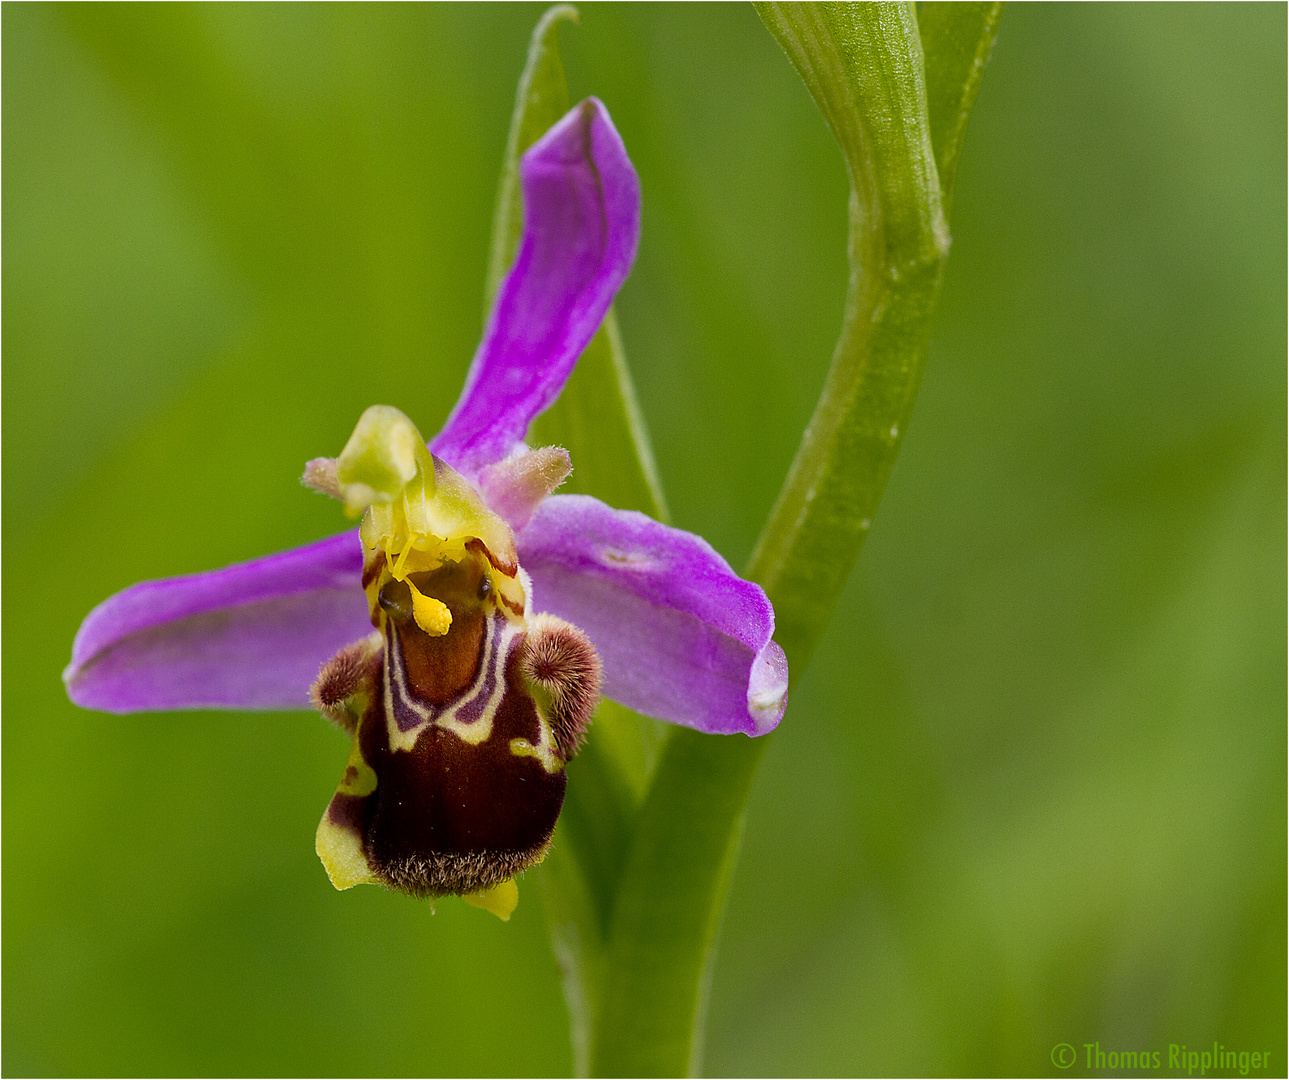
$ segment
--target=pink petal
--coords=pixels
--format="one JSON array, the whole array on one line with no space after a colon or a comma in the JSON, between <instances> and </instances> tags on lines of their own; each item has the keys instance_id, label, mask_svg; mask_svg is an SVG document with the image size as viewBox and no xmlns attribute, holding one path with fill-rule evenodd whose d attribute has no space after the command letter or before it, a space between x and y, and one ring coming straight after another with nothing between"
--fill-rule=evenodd
<instances>
[{"instance_id":1,"label":"pink petal","mask_svg":"<svg viewBox=\"0 0 1289 1080\"><path fill-rule=\"evenodd\" d=\"M605 669L604 695L645 714L712 733L764 734L776 727L786 707L788 672L781 648L772 641L775 614L761 587L739 578L711 546L695 535L663 525L638 512L614 510L594 498L570 495L547 498L517 539L521 564L533 578L533 610L554 613L584 630L598 649Z\"/></svg>"},{"instance_id":2,"label":"pink petal","mask_svg":"<svg viewBox=\"0 0 1289 1080\"><path fill-rule=\"evenodd\" d=\"M339 649L371 632L366 599L361 588L362 557L356 530L308 545L211 572L138 583L104 601L86 617L73 644L72 661L63 675L70 698L83 707L118 713L194 708L309 709L307 692L321 664Z\"/></svg>"}]
</instances>

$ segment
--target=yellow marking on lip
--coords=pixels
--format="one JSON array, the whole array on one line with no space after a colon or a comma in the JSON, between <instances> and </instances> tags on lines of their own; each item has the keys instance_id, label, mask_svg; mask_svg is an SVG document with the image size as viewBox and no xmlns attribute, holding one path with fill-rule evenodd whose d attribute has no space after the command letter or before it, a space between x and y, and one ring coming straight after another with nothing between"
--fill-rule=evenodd
<instances>
[{"instance_id":1,"label":"yellow marking on lip","mask_svg":"<svg viewBox=\"0 0 1289 1080\"><path fill-rule=\"evenodd\" d=\"M546 746L542 745L535 746L527 740L522 738L512 738L509 747L511 754L518 757L535 757L548 773L558 773L563 767L562 761Z\"/></svg>"},{"instance_id":2,"label":"yellow marking on lip","mask_svg":"<svg viewBox=\"0 0 1289 1080\"><path fill-rule=\"evenodd\" d=\"M358 797L365 797L375 791L378 783L377 776L362 756L359 738L355 732L345 772L337 789L341 794Z\"/></svg>"}]
</instances>

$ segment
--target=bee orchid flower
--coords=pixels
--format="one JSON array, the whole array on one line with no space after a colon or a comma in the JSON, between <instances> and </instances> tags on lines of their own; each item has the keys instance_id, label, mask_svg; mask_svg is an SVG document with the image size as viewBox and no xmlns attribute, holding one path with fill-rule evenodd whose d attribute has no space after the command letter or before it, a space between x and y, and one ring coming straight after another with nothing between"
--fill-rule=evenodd
<instances>
[{"instance_id":1,"label":"bee orchid flower","mask_svg":"<svg viewBox=\"0 0 1289 1080\"><path fill-rule=\"evenodd\" d=\"M523 442L530 422L555 400L631 268L639 236L640 182L603 104L589 98L552 127L521 159L525 225L516 260L498 295L459 401L443 429L427 446L408 417L386 405L366 410L339 458L310 461L303 482L342 500L360 528L306 546L207 573L139 583L105 600L82 622L63 680L76 704L118 714L145 710L317 708L354 737L343 777L318 829L317 852L338 889L370 881L419 895L460 894L506 918L515 902L514 876L544 857L563 801L566 765L580 745L600 693L642 713L710 733L760 735L776 727L787 703L787 666L773 635L775 613L761 588L739 578L712 547L695 535L584 496L551 494L570 472L569 455L558 447L531 449Z\"/></svg>"}]
</instances>

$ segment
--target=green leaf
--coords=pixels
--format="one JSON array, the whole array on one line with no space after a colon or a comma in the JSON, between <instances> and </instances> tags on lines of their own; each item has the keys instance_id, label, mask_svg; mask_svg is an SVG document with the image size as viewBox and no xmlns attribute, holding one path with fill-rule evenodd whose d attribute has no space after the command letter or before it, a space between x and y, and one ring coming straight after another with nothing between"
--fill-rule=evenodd
<instances>
[{"instance_id":1,"label":"green leaf","mask_svg":"<svg viewBox=\"0 0 1289 1080\"><path fill-rule=\"evenodd\" d=\"M569 1012L576 1072L586 1074L606 963L605 944L639 807L665 737L665 726L607 700L599 707L585 747L568 768L569 785L553 846L540 871L541 888ZM592 495L618 508L639 510L665 521L666 509L642 416L639 411L613 309L584 352L558 401L531 425L530 443L563 445L569 451L575 470L562 490ZM499 189L487 286L489 306L514 259L522 233L523 209L518 163L524 151L570 109L569 95L557 35L558 24L579 18L573 6L561 5L547 10L533 32L526 66L519 84Z\"/></svg>"},{"instance_id":2,"label":"green leaf","mask_svg":"<svg viewBox=\"0 0 1289 1080\"><path fill-rule=\"evenodd\" d=\"M779 498L751 560L749 575L763 584L775 605L779 639L797 679L806 665L871 524L907 425L920 378L949 243L925 90L922 46L911 4L758 4L758 11L803 78L843 151L851 181L849 243L850 275L843 327L824 389ZM591 1068L602 1075L676 1075L700 1068L708 980L749 788L769 739L722 738L681 730L669 740L635 830L634 846L623 873L610 934ZM974 87L957 95L961 109L969 107ZM955 161L961 123L952 130Z\"/></svg>"},{"instance_id":3,"label":"green leaf","mask_svg":"<svg viewBox=\"0 0 1289 1080\"><path fill-rule=\"evenodd\" d=\"M985 66L997 35L1003 3L950 2L935 0L917 4L917 20L925 61L926 90L932 142L939 174L945 212L948 216L959 156L969 115L979 89Z\"/></svg>"},{"instance_id":4,"label":"green leaf","mask_svg":"<svg viewBox=\"0 0 1289 1080\"><path fill-rule=\"evenodd\" d=\"M485 319L489 312L501 283L514 260L523 231L523 211L519 164L522 154L568 111L571 103L566 76L559 50L558 27L561 22L579 20L577 9L568 3L551 6L543 15L532 33L526 64L519 81L494 213L490 259L485 287Z\"/></svg>"},{"instance_id":5,"label":"green leaf","mask_svg":"<svg viewBox=\"0 0 1289 1080\"><path fill-rule=\"evenodd\" d=\"M535 444L559 444L569 450L574 471L560 491L592 495L617 508L639 510L666 522L668 514L646 427L638 404L613 308L589 344L557 401L532 423L528 440ZM489 304L513 261L522 232L523 209L518 167L521 154L570 109L570 100L556 32L561 21L578 21L577 9L565 3L548 9L534 29L524 72L520 78L499 188L487 288ZM597 724L608 749L637 798L642 792L643 778L652 767L661 738L656 722L619 708L607 712L613 718Z\"/></svg>"},{"instance_id":6,"label":"green leaf","mask_svg":"<svg viewBox=\"0 0 1289 1080\"><path fill-rule=\"evenodd\" d=\"M668 741L635 829L633 849L619 885L600 994L600 1014L592 1047L591 1072L599 1076L693 1076L700 1071L706 1006L716 937L735 860L748 791L767 740L732 736L711 736L679 728Z\"/></svg>"}]
</instances>

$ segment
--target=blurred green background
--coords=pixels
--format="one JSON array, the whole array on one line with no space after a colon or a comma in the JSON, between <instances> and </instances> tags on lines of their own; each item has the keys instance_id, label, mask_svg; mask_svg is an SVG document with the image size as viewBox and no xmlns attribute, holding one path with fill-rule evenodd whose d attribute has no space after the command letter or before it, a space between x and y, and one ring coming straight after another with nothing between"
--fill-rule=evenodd
<instances>
[{"instance_id":1,"label":"blurred green background","mask_svg":"<svg viewBox=\"0 0 1289 1080\"><path fill-rule=\"evenodd\" d=\"M757 779L713 983L706 1071L719 1074L1050 1073L1053 1043L1165 1051L1169 1042L1273 1051L1271 1072L1285 1072L1285 624L1285 7L1017 6L1006 11L959 170L947 287L915 419L865 552ZM431 433L452 406L481 327L485 253L510 107L537 6L5 6L3 14L4 1072L20 1074L559 1074L571 1069L563 1004L533 881L509 926L451 899L430 907L374 888L334 893L313 852L313 830L344 764L345 739L311 714L106 717L71 707L58 681L78 622L96 602L137 579L205 569L323 536L343 525L334 507L296 484L305 459L337 452L366 404L396 403ZM595 92L611 109L644 181L644 236L619 314L674 516L739 564L747 557L820 386L842 313L846 185L841 159L799 80L748 6L587 6L563 37L574 97Z\"/></svg>"}]
</instances>

